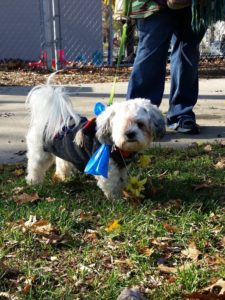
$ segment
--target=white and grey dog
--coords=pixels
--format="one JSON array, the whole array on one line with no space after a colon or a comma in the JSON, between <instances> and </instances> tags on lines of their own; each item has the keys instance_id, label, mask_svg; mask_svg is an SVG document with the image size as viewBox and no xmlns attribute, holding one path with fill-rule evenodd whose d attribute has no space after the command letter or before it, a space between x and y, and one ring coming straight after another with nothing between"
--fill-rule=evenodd
<instances>
[{"instance_id":1,"label":"white and grey dog","mask_svg":"<svg viewBox=\"0 0 225 300\"><path fill-rule=\"evenodd\" d=\"M133 154L144 150L148 148L153 140L162 136L165 131L165 124L162 114L156 106L152 105L150 101L145 99L135 99L114 104L106 108L93 122L89 122L85 117L81 116L74 111L70 100L61 87L55 87L49 84L38 86L32 89L27 98L26 102L31 111L31 121L29 130L27 136L27 141L28 173L26 179L28 184L36 184L42 182L46 172L55 161L56 167L55 175L57 179L64 180L70 175L74 168L83 171L88 161L95 151L102 144L107 144L111 146L111 153L109 163L108 179L101 176L96 176L97 184L104 193L107 198L114 198L117 194L121 192L127 181L127 176L126 157L131 158Z\"/></svg>"}]
</instances>

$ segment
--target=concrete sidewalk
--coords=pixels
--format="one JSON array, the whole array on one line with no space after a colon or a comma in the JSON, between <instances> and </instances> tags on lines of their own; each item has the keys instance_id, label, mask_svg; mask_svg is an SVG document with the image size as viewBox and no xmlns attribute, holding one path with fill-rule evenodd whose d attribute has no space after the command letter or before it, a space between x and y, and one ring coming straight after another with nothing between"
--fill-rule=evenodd
<instances>
[{"instance_id":1,"label":"concrete sidewalk","mask_svg":"<svg viewBox=\"0 0 225 300\"><path fill-rule=\"evenodd\" d=\"M199 99L194 111L195 111L198 123L201 127L201 133L198 135L189 135L179 134L175 132L169 131L167 133L160 143L162 146L177 147L183 147L189 145L194 142L213 142L216 140L225 139L225 79L209 79L211 80L200 79ZM31 88L27 87L0 87L0 163L12 163L21 161L25 159L25 152L26 148L25 141L25 137L29 123L29 115L24 105L27 94ZM76 111L88 117L93 115L92 111L96 102L100 101L107 104L112 84L104 83L99 84L86 84L79 86L69 87L68 90L71 96L74 107ZM124 101L127 88L127 83L116 83L115 101ZM165 92L160 109L165 113L168 108L169 81L166 81Z\"/></svg>"}]
</instances>

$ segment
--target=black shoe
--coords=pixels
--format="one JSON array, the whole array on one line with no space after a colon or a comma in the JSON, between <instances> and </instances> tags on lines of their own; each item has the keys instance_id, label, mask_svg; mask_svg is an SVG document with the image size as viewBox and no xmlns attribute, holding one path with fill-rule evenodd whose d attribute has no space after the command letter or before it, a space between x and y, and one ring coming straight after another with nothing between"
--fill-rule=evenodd
<instances>
[{"instance_id":1,"label":"black shoe","mask_svg":"<svg viewBox=\"0 0 225 300\"><path fill-rule=\"evenodd\" d=\"M144 296L140 294L138 290L134 288L131 289L125 288L118 297L117 300L147 300Z\"/></svg>"},{"instance_id":2,"label":"black shoe","mask_svg":"<svg viewBox=\"0 0 225 300\"><path fill-rule=\"evenodd\" d=\"M200 132L199 125L196 124L195 120L194 120L191 118L180 118L178 122L176 123L169 124L168 127L171 129L173 129L180 133L194 134L198 134Z\"/></svg>"}]
</instances>

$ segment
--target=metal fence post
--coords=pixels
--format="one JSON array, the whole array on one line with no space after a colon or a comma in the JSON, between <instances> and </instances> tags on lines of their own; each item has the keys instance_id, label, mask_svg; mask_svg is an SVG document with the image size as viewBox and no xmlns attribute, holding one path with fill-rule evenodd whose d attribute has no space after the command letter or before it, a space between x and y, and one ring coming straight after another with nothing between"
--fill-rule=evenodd
<instances>
[{"instance_id":1,"label":"metal fence post","mask_svg":"<svg viewBox=\"0 0 225 300\"><path fill-rule=\"evenodd\" d=\"M46 52L46 56L47 66L48 70L52 71L53 48L52 28L52 14L49 0L42 0L40 1L41 5L40 9L41 8L43 15L43 19L44 39L44 48Z\"/></svg>"},{"instance_id":2,"label":"metal fence post","mask_svg":"<svg viewBox=\"0 0 225 300\"><path fill-rule=\"evenodd\" d=\"M112 0L109 0L108 13L109 14L108 19L109 24L108 37L108 65L112 66L113 62L113 15L112 4Z\"/></svg>"},{"instance_id":3,"label":"metal fence post","mask_svg":"<svg viewBox=\"0 0 225 300\"><path fill-rule=\"evenodd\" d=\"M54 42L53 40L54 46L55 65L56 71L60 69L62 67L61 63L62 63L59 59L59 58L61 59L62 58L58 51L62 50L61 49L60 45L61 43L60 17L60 10L59 5L60 5L59 1L61 0L52 0L52 9L53 27L53 36Z\"/></svg>"}]
</instances>

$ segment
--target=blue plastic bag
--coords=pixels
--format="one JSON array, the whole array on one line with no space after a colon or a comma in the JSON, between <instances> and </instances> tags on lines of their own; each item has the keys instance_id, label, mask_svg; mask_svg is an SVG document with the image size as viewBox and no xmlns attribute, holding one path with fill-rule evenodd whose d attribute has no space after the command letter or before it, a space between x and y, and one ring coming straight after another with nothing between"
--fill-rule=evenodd
<instances>
[{"instance_id":1,"label":"blue plastic bag","mask_svg":"<svg viewBox=\"0 0 225 300\"><path fill-rule=\"evenodd\" d=\"M88 162L85 168L84 172L88 174L95 175L100 175L106 178L108 178L109 159L110 153L110 146L106 144L104 144L100 146L100 147L92 156Z\"/></svg>"},{"instance_id":2,"label":"blue plastic bag","mask_svg":"<svg viewBox=\"0 0 225 300\"><path fill-rule=\"evenodd\" d=\"M104 144L100 146L100 147L92 156L88 162L85 168L84 172L88 174L95 175L100 175L106 178L108 178L109 159L110 155L110 146L105 144ZM97 102L95 105L94 110L95 115L100 115L104 110L105 112L105 107L101 102Z\"/></svg>"},{"instance_id":3,"label":"blue plastic bag","mask_svg":"<svg viewBox=\"0 0 225 300\"><path fill-rule=\"evenodd\" d=\"M95 105L94 110L95 115L99 116L97 115L100 115L104 110L105 112L105 107L101 102L97 102Z\"/></svg>"}]
</instances>

